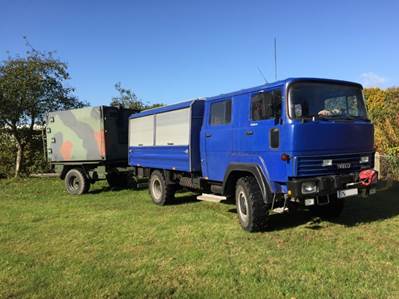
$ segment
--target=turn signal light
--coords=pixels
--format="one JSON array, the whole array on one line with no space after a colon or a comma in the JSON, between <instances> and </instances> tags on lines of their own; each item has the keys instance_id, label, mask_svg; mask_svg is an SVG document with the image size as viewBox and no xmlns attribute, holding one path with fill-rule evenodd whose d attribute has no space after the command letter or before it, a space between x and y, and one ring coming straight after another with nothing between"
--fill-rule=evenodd
<instances>
[{"instance_id":1,"label":"turn signal light","mask_svg":"<svg viewBox=\"0 0 399 299\"><path fill-rule=\"evenodd\" d=\"M281 160L283 161L287 161L291 158L290 157L288 154L284 153L281 155Z\"/></svg>"}]
</instances>

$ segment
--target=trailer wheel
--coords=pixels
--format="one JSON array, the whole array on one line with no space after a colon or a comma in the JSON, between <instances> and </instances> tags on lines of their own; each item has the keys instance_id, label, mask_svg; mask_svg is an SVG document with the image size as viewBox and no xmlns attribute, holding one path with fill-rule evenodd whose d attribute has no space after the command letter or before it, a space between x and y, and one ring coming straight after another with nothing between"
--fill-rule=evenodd
<instances>
[{"instance_id":1,"label":"trailer wheel","mask_svg":"<svg viewBox=\"0 0 399 299\"><path fill-rule=\"evenodd\" d=\"M149 192L151 196L154 203L158 205L165 205L173 201L176 190L176 185L174 184L167 184L164 176L160 171L156 170L152 172L149 183Z\"/></svg>"},{"instance_id":2,"label":"trailer wheel","mask_svg":"<svg viewBox=\"0 0 399 299\"><path fill-rule=\"evenodd\" d=\"M237 182L235 195L237 212L239 219L240 223L243 229L250 232L259 231L265 228L267 224L268 216L268 210L267 206L263 200L259 186L255 178L251 176L241 177Z\"/></svg>"},{"instance_id":3,"label":"trailer wheel","mask_svg":"<svg viewBox=\"0 0 399 299\"><path fill-rule=\"evenodd\" d=\"M328 204L324 205L316 205L311 208L311 212L316 216L327 219L331 219L339 217L342 212L344 208L344 200L342 199L338 199L336 195L330 195L330 201Z\"/></svg>"},{"instance_id":4,"label":"trailer wheel","mask_svg":"<svg viewBox=\"0 0 399 299\"><path fill-rule=\"evenodd\" d=\"M65 177L65 184L67 192L72 195L80 195L88 192L90 187L90 182L88 178L86 176L81 169L73 168L68 171Z\"/></svg>"}]
</instances>

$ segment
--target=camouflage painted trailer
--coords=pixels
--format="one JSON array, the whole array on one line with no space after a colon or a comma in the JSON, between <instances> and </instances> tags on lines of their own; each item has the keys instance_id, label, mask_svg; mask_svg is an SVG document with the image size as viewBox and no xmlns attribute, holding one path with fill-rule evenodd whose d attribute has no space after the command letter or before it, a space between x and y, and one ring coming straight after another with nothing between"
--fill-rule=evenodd
<instances>
[{"instance_id":1,"label":"camouflage painted trailer","mask_svg":"<svg viewBox=\"0 0 399 299\"><path fill-rule=\"evenodd\" d=\"M131 170L128 166L128 119L133 110L106 106L86 107L72 110L52 112L48 114L46 133L48 159L55 169L65 181L67 191L72 194L81 194L87 192L91 184L100 179L106 179L112 187L120 187L126 185L131 174Z\"/></svg>"}]
</instances>

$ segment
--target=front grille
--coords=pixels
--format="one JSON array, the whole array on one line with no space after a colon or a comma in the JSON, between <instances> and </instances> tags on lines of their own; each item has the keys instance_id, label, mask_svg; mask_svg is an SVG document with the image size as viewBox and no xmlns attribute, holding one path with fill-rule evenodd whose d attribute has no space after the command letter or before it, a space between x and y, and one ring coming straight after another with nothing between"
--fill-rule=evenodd
<instances>
[{"instance_id":1,"label":"front grille","mask_svg":"<svg viewBox=\"0 0 399 299\"><path fill-rule=\"evenodd\" d=\"M316 156L299 156L295 157L296 172L296 176L314 176L329 175L344 174L353 172L357 172L365 168L370 168L373 164L373 155L369 153L355 154L330 155ZM369 162L360 164L360 157L368 155L370 158ZM332 166L323 166L323 160L332 160ZM346 167L350 164L348 168L339 168L338 165L345 164Z\"/></svg>"}]
</instances>

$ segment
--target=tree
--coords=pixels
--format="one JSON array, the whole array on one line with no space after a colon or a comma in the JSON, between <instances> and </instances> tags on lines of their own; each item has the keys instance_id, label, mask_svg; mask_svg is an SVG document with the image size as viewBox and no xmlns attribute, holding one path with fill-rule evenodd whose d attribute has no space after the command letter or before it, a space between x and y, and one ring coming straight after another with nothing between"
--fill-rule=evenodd
<instances>
[{"instance_id":1,"label":"tree","mask_svg":"<svg viewBox=\"0 0 399 299\"><path fill-rule=\"evenodd\" d=\"M66 64L53 57L53 52L44 53L31 48L25 53L25 57L16 56L11 57L0 63L0 129L8 131L12 136L15 141L16 149L15 176L19 176L23 162L24 150L31 143L35 126L43 126L46 113L50 111L75 108L84 106L86 103L79 101L73 94L74 89L70 87L65 87L65 81L70 79Z\"/></svg>"},{"instance_id":2,"label":"tree","mask_svg":"<svg viewBox=\"0 0 399 299\"><path fill-rule=\"evenodd\" d=\"M120 106L126 108L131 109L137 112L138 112L149 109L163 106L163 104L159 104L159 103L154 104L146 103L139 99L133 91L122 87L120 82L119 82L115 84L115 88L119 94L118 96L112 98L111 102L111 106L118 107Z\"/></svg>"}]
</instances>

